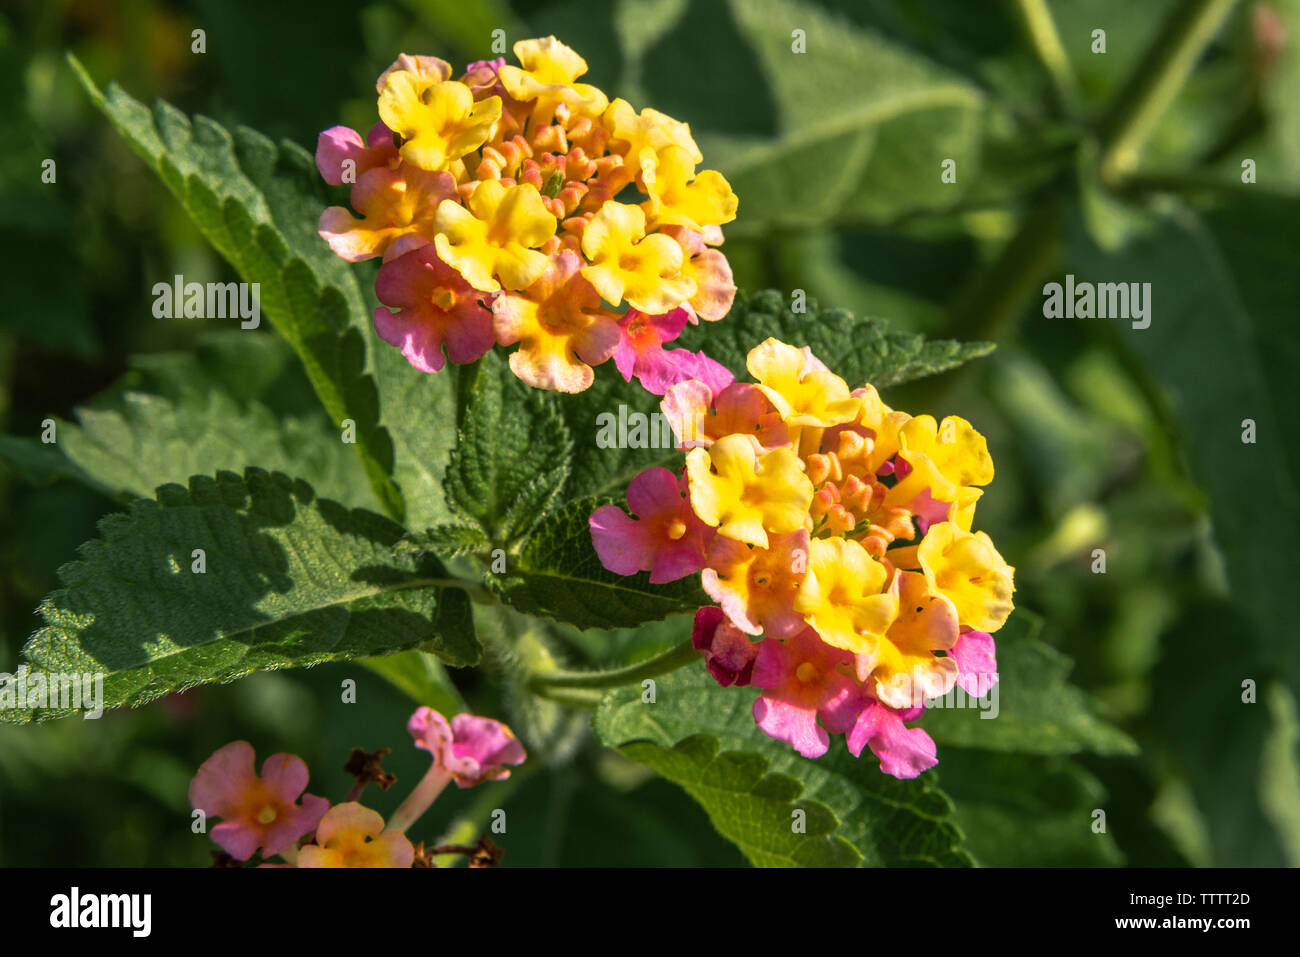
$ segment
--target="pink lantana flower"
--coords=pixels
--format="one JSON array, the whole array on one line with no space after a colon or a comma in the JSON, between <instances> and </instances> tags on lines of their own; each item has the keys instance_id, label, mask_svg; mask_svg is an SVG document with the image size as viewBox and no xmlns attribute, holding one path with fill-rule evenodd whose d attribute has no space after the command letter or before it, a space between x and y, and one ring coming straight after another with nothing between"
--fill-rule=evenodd
<instances>
[{"instance_id":1,"label":"pink lantana flower","mask_svg":"<svg viewBox=\"0 0 1300 957\"><path fill-rule=\"evenodd\" d=\"M965 628L947 654L956 661L959 669L957 683L967 694L982 698L998 680L994 638L988 633Z\"/></svg>"},{"instance_id":2,"label":"pink lantana flower","mask_svg":"<svg viewBox=\"0 0 1300 957\"><path fill-rule=\"evenodd\" d=\"M364 142L356 131L344 126L338 126L325 130L319 135L315 159L318 170L325 181L331 185L355 184L363 173L378 167L395 168L398 158L398 150L394 144L391 130L381 122L372 127Z\"/></svg>"},{"instance_id":3,"label":"pink lantana flower","mask_svg":"<svg viewBox=\"0 0 1300 957\"><path fill-rule=\"evenodd\" d=\"M716 531L699 520L689 503L687 480L660 466L640 472L629 484L626 499L635 519L615 505L600 506L588 519L594 547L604 567L620 575L632 575L639 571L649 571L651 583L660 584L682 578L703 568L707 549Z\"/></svg>"},{"instance_id":4,"label":"pink lantana flower","mask_svg":"<svg viewBox=\"0 0 1300 957\"><path fill-rule=\"evenodd\" d=\"M429 244L387 262L380 269L375 283L379 301L394 309L376 308L374 315L376 331L383 340L399 348L413 367L428 373L438 372L444 365L443 349L454 364L466 364L483 356L495 343L492 312L479 302L483 295L468 284L458 272L440 259L433 245Z\"/></svg>"},{"instance_id":5,"label":"pink lantana flower","mask_svg":"<svg viewBox=\"0 0 1300 957\"><path fill-rule=\"evenodd\" d=\"M758 645L752 641L726 617L722 609L716 606L703 606L698 610L694 619L692 638L693 646L703 654L708 670L721 686L745 686L751 683L754 662L758 654Z\"/></svg>"},{"instance_id":6,"label":"pink lantana flower","mask_svg":"<svg viewBox=\"0 0 1300 957\"><path fill-rule=\"evenodd\" d=\"M924 709L920 707L899 711L891 709L872 699L861 711L847 737L848 750L857 758L866 746L879 759L882 772L900 779L914 778L937 763L936 746L931 737L921 728L907 728L905 722L918 718Z\"/></svg>"},{"instance_id":7,"label":"pink lantana flower","mask_svg":"<svg viewBox=\"0 0 1300 957\"><path fill-rule=\"evenodd\" d=\"M223 820L208 832L214 842L237 860L248 860L260 846L265 857L289 849L303 836L313 831L330 806L325 798L304 794L309 778L308 768L300 757L279 752L265 759L259 777L254 770L255 751L247 741L235 741L219 749L201 765L190 785L189 798L192 806L209 817L219 817Z\"/></svg>"},{"instance_id":8,"label":"pink lantana flower","mask_svg":"<svg viewBox=\"0 0 1300 957\"><path fill-rule=\"evenodd\" d=\"M466 714L455 715L449 724L443 715L429 707L421 707L409 719L408 728L417 746L433 754L435 767L450 775L460 788L472 787L484 781L509 778L511 772L504 766L523 764L527 756L522 744L507 725L490 718Z\"/></svg>"},{"instance_id":9,"label":"pink lantana flower","mask_svg":"<svg viewBox=\"0 0 1300 957\"><path fill-rule=\"evenodd\" d=\"M762 642L752 673L752 684L765 690L754 704L754 718L760 729L773 738L788 743L805 757L814 758L825 754L829 746L829 733L845 733L853 728L862 707L862 696L858 685L840 669L853 667L853 655L824 643L813 629L808 628L784 642L769 637Z\"/></svg>"},{"instance_id":10,"label":"pink lantana flower","mask_svg":"<svg viewBox=\"0 0 1300 957\"><path fill-rule=\"evenodd\" d=\"M770 449L789 444L789 435L779 412L764 393L756 386L748 383L732 382L716 392L708 383L698 380L689 380L672 385L659 406L678 439L680 448L708 447L719 438L739 432L753 434L763 448Z\"/></svg>"},{"instance_id":11,"label":"pink lantana flower","mask_svg":"<svg viewBox=\"0 0 1300 957\"><path fill-rule=\"evenodd\" d=\"M666 350L662 347L679 336L690 316L686 309L678 308L660 315L647 315L631 307L620 321L620 341L614 352L614 362L626 381L630 381L635 376L646 390L657 395L663 395L677 383L692 380L703 381L714 393L719 392L735 379L730 371L701 352L692 352L684 349Z\"/></svg>"},{"instance_id":12,"label":"pink lantana flower","mask_svg":"<svg viewBox=\"0 0 1300 957\"><path fill-rule=\"evenodd\" d=\"M723 318L731 309L737 289L729 263L720 251L709 247L706 243L720 244L722 240L720 227L713 226L706 229L707 236L682 225L666 225L661 230L675 239L683 249L684 257L682 272L696 281L696 293L682 306L689 313L689 321L694 325L700 318L710 322Z\"/></svg>"}]
</instances>

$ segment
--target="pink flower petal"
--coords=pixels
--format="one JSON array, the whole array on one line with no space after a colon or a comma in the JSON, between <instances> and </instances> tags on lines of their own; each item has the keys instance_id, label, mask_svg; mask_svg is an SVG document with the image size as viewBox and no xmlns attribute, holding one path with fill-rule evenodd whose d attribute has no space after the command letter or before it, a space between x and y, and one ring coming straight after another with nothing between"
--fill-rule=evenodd
<instances>
[{"instance_id":1,"label":"pink flower petal","mask_svg":"<svg viewBox=\"0 0 1300 957\"><path fill-rule=\"evenodd\" d=\"M899 714L874 701L864 708L847 739L848 748L854 756L859 756L865 745L879 759L882 772L901 779L914 778L937 763L935 743L922 728L907 728Z\"/></svg>"}]
</instances>

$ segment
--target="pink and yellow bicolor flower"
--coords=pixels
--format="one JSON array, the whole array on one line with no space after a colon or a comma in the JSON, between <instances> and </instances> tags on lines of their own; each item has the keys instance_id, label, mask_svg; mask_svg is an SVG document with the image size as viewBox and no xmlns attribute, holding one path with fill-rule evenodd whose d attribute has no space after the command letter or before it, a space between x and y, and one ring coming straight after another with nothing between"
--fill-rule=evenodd
<instances>
[{"instance_id":1,"label":"pink and yellow bicolor flower","mask_svg":"<svg viewBox=\"0 0 1300 957\"><path fill-rule=\"evenodd\" d=\"M686 481L665 468L655 467L641 472L629 483L626 499L635 519L615 505L600 506L591 514L589 522L594 547L604 567L620 575L631 575L641 571L650 571L650 582L658 584L676 580L703 569L707 548L716 533L693 512Z\"/></svg>"},{"instance_id":2,"label":"pink and yellow bicolor flower","mask_svg":"<svg viewBox=\"0 0 1300 957\"><path fill-rule=\"evenodd\" d=\"M323 179L331 185L355 184L361 175L373 168L392 168L396 166L398 151L393 142L392 133L383 123L377 123L371 128L364 142L356 131L344 126L338 126L325 130L319 135L315 158L317 167Z\"/></svg>"},{"instance_id":3,"label":"pink and yellow bicolor flower","mask_svg":"<svg viewBox=\"0 0 1300 957\"><path fill-rule=\"evenodd\" d=\"M481 291L494 292L503 287L512 290L524 289L537 280L547 267L549 257L536 250L555 235L556 219L548 212L537 188L529 184L507 186L496 180L479 182L467 200L468 209L449 198L438 205L434 223L436 230L435 245L440 257L460 272L468 283Z\"/></svg>"},{"instance_id":4,"label":"pink and yellow bicolor flower","mask_svg":"<svg viewBox=\"0 0 1300 957\"><path fill-rule=\"evenodd\" d=\"M960 669L952 657L935 657L935 651L949 652L959 639L958 615L951 601L945 595L932 591L924 574L899 570L890 586L897 600L897 614L877 641L873 651L857 655L855 664L859 680L871 683L875 698L892 708L905 709L922 706L926 700L942 696L952 689Z\"/></svg>"},{"instance_id":5,"label":"pink and yellow bicolor flower","mask_svg":"<svg viewBox=\"0 0 1300 957\"><path fill-rule=\"evenodd\" d=\"M963 418L951 415L938 424L931 415L911 417L898 431L898 459L908 467L898 469L899 480L885 497L884 507L909 507L919 503L912 511L923 514L927 523L944 520L949 505L958 501L964 489L988 484L994 478L994 469L985 438Z\"/></svg>"},{"instance_id":6,"label":"pink and yellow bicolor flower","mask_svg":"<svg viewBox=\"0 0 1300 957\"><path fill-rule=\"evenodd\" d=\"M580 257L571 249L553 253L541 275L523 292L502 293L494 300L493 311L497 343L506 346L519 342L520 348L510 355L509 366L517 377L532 386L570 393L584 391L594 379L592 368L612 357L620 341L619 324L601 308L600 297L580 273Z\"/></svg>"},{"instance_id":7,"label":"pink and yellow bicolor flower","mask_svg":"<svg viewBox=\"0 0 1300 957\"><path fill-rule=\"evenodd\" d=\"M435 213L440 204L456 195L456 185L452 176L445 172L427 172L407 165L395 169L381 165L361 174L351 192L351 204L363 217L358 219L342 207L328 207L320 217L318 231L336 254L347 261L354 262L381 256L389 260L434 241L438 232Z\"/></svg>"},{"instance_id":8,"label":"pink and yellow bicolor flower","mask_svg":"<svg viewBox=\"0 0 1300 957\"><path fill-rule=\"evenodd\" d=\"M875 655L882 637L898 613L898 593L886 586L890 581L890 573L886 566L871 556L862 545L852 539L829 538L812 540L808 571L792 606L827 644L856 655Z\"/></svg>"},{"instance_id":9,"label":"pink and yellow bicolor flower","mask_svg":"<svg viewBox=\"0 0 1300 957\"><path fill-rule=\"evenodd\" d=\"M814 490L794 452L784 447L765 452L752 434L725 436L707 448L696 448L687 454L687 464L691 501L697 515L708 525L717 527L719 534L762 548L770 547L768 533L792 533L804 527Z\"/></svg>"},{"instance_id":10,"label":"pink and yellow bicolor flower","mask_svg":"<svg viewBox=\"0 0 1300 957\"><path fill-rule=\"evenodd\" d=\"M680 274L684 259L682 247L670 237L659 233L647 235L645 216L640 208L612 201L603 204L584 229L580 246L589 263L581 272L607 302L617 306L625 300L634 308L651 315L668 313L690 298L696 292L694 280Z\"/></svg>"},{"instance_id":11,"label":"pink and yellow bicolor flower","mask_svg":"<svg viewBox=\"0 0 1300 957\"><path fill-rule=\"evenodd\" d=\"M381 303L391 308L376 307L374 318L376 331L383 340L399 348L412 366L424 372L435 373L444 366L443 347L453 363L465 364L481 358L495 343L491 311L481 304L482 294L466 283L459 273L440 260L433 245L426 245L382 265L376 281L376 294Z\"/></svg>"},{"instance_id":12,"label":"pink and yellow bicolor flower","mask_svg":"<svg viewBox=\"0 0 1300 957\"><path fill-rule=\"evenodd\" d=\"M491 138L501 117L502 101L495 95L476 102L469 87L457 81L444 80L399 69L388 75L378 101L378 112L385 125L401 138L399 150L402 159L421 169L432 171L448 170L458 160L482 146Z\"/></svg>"},{"instance_id":13,"label":"pink and yellow bicolor flower","mask_svg":"<svg viewBox=\"0 0 1300 957\"><path fill-rule=\"evenodd\" d=\"M805 757L816 758L826 753L829 747L829 733L843 733L851 730L860 713L863 702L859 687L844 672L852 666L852 655L824 643L810 627L783 642L769 637L761 643L752 671L752 684L764 691L754 704L753 715L760 729L772 738L789 744Z\"/></svg>"},{"instance_id":14,"label":"pink and yellow bicolor flower","mask_svg":"<svg viewBox=\"0 0 1300 957\"><path fill-rule=\"evenodd\" d=\"M333 806L322 818L316 830L315 842L304 846L297 853L297 868L408 868L412 866L415 852L410 840L400 831L384 830L384 819L379 813L354 801Z\"/></svg>"},{"instance_id":15,"label":"pink and yellow bicolor flower","mask_svg":"<svg viewBox=\"0 0 1300 957\"><path fill-rule=\"evenodd\" d=\"M847 748L854 757L860 756L863 749L868 747L879 760L882 772L900 779L913 779L938 762L934 740L921 728L908 728L905 723L920 716L921 708L894 710L873 699L864 706L846 737Z\"/></svg>"},{"instance_id":16,"label":"pink and yellow bicolor flower","mask_svg":"<svg viewBox=\"0 0 1300 957\"><path fill-rule=\"evenodd\" d=\"M737 289L729 262L721 251L706 244L703 233L686 227L668 224L658 231L674 238L683 249L684 256L681 273L695 282L695 291L681 308L687 309L692 323L698 320L716 321L727 315L733 304Z\"/></svg>"},{"instance_id":17,"label":"pink and yellow bicolor flower","mask_svg":"<svg viewBox=\"0 0 1300 957\"><path fill-rule=\"evenodd\" d=\"M303 793L309 780L308 766L296 755L281 753L272 755L263 762L260 777L254 770L255 749L246 741L235 741L219 749L200 766L189 788L190 804L208 817L219 817L223 820L209 831L210 838L237 860L247 860L260 847L264 856L271 856L293 847L300 838L312 831L330 806L326 799Z\"/></svg>"},{"instance_id":18,"label":"pink and yellow bicolor flower","mask_svg":"<svg viewBox=\"0 0 1300 957\"><path fill-rule=\"evenodd\" d=\"M805 621L792 606L808 569L810 541L807 530L802 528L790 534L770 534L768 548L755 548L737 540L720 535L713 541L702 577L702 587L721 607L736 627L749 634L781 638L789 637L805 628Z\"/></svg>"},{"instance_id":19,"label":"pink and yellow bicolor flower","mask_svg":"<svg viewBox=\"0 0 1300 957\"><path fill-rule=\"evenodd\" d=\"M707 382L696 379L679 383L671 387L660 404L661 410L673 429L681 448L707 447L723 437L737 433L753 435L764 450L789 445L788 431L775 407L763 392L752 384L733 382L718 392Z\"/></svg>"},{"instance_id":20,"label":"pink and yellow bicolor flower","mask_svg":"<svg viewBox=\"0 0 1300 957\"><path fill-rule=\"evenodd\" d=\"M967 531L950 520L931 525L918 546L890 550L886 555L897 567L922 570L932 592L942 593L953 603L962 627L992 634L1003 625L1013 609L1014 568L1006 563L986 533Z\"/></svg>"},{"instance_id":21,"label":"pink and yellow bicolor flower","mask_svg":"<svg viewBox=\"0 0 1300 957\"><path fill-rule=\"evenodd\" d=\"M647 315L634 308L629 309L619 322L620 338L613 357L617 368L627 382L636 377L646 391L662 396L677 383L699 380L712 390L721 391L735 379L724 366L709 358L702 351L692 352L685 349L665 350L664 344L678 338L688 319L687 309L680 307L662 315Z\"/></svg>"}]
</instances>

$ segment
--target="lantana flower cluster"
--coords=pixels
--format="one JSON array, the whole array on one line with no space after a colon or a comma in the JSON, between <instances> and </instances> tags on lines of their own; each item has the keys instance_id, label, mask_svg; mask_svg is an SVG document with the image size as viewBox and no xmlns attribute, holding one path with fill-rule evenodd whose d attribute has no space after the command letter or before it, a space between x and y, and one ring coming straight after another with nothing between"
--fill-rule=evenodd
<instances>
[{"instance_id":1,"label":"lantana flower cluster","mask_svg":"<svg viewBox=\"0 0 1300 957\"><path fill-rule=\"evenodd\" d=\"M378 122L365 137L342 126L321 133L316 156L319 172L331 185L351 184L350 208L330 207L321 217L318 230L338 255L349 261L382 258L377 280L376 332L423 372L475 361L495 345L513 346L509 366L520 379L538 388L578 393L592 384L593 367L613 357L620 372L661 396L674 383L709 376L714 364L700 353L662 348L691 323L725 316L736 293L730 268L720 249L722 225L736 218L737 198L720 172L696 169L704 159L686 124L653 109L637 110L579 79L588 71L583 57L553 37L516 42L517 67L499 59L474 63L456 80L448 63L436 57L403 55L378 77Z\"/></svg>"},{"instance_id":2,"label":"lantana flower cluster","mask_svg":"<svg viewBox=\"0 0 1300 957\"><path fill-rule=\"evenodd\" d=\"M976 503L995 473L985 438L964 419L910 415L887 407L871 384L853 390L809 351L770 338L749 352L746 365L755 383L691 380L671 385L660 405L686 454L684 470L650 469L633 478L626 495L631 515L615 505L600 506L589 518L594 547L605 567L624 576L647 570L656 584L700 572L703 589L717 603L698 610L692 638L719 684L759 687L753 715L762 731L811 758L827 753L830 734L843 733L854 757L869 747L887 774L910 779L936 763L935 743L921 727L910 727L930 701L958 687L982 697L997 679L993 638L1012 610L1013 572L986 533L972 530Z\"/></svg>"},{"instance_id":3,"label":"lantana flower cluster","mask_svg":"<svg viewBox=\"0 0 1300 957\"><path fill-rule=\"evenodd\" d=\"M474 853L482 848L425 848L410 841L405 833L452 780L462 789L511 776L506 765L518 765L526 759L525 749L506 724L484 717L460 713L449 721L433 708L420 707L407 723L415 746L432 753L431 768L388 820L358 801L367 784L378 783L385 791L396 779L379 769L379 761L387 750L368 755L358 750L347 767L358 780L345 801L332 805L327 799L305 793L310 778L307 764L297 755L280 753L269 756L256 772L254 748L244 740L224 745L201 765L188 790L192 808L202 812L205 827L209 818L222 819L207 831L232 866L249 860L259 851L264 862L259 866L311 868L433 866L432 857L439 853ZM269 862L278 855L282 863Z\"/></svg>"}]
</instances>

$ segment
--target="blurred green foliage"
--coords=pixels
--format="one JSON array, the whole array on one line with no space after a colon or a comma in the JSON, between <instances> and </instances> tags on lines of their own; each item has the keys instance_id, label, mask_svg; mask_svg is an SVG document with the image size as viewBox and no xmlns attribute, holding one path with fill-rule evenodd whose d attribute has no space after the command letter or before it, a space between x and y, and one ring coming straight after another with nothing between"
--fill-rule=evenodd
<instances>
[{"instance_id":1,"label":"blurred green foliage","mask_svg":"<svg viewBox=\"0 0 1300 957\"><path fill-rule=\"evenodd\" d=\"M152 318L150 288L178 272L197 282L235 278L163 188L94 110L63 59L72 50L97 80L313 149L318 131L338 123L369 128L374 78L400 51L435 54L457 63L489 56L493 29L513 39L554 33L588 58L592 83L690 122L709 164L728 174L742 202L725 247L743 288L803 289L822 304L889 319L896 329L999 342L993 357L886 393L896 407L967 417L987 434L998 470L978 517L1017 569L1017 605L1040 621L1045 683L1073 658L1072 678L1139 747L1134 755L1084 739L1060 753L1009 753L954 725L935 773L975 859L987 864L1300 865L1296 639L1285 622L1297 559L1297 368L1300 364L1300 0L1240 1L1147 137L1139 166L1117 182L1094 173L1110 124L1144 65L1176 0L1053 0L1061 58L1037 55L1019 14L1035 4L920 0L520 0L286 3L32 0L0 13L0 246L9 279L0 330L0 420L9 436L34 437L43 419L90 405L107 410L82 424L92 453L109 415L148 422L149 411L115 406L121 384L169 395L161 353L194 353L219 366L223 349L200 324ZM738 864L744 860L682 790L592 742L585 719L457 671L454 692L418 670L380 675L341 663L191 691L131 712L0 731L0 865L204 865L208 847L190 833L186 788L196 766L222 743L246 737L259 753L298 752L314 770L311 790L337 799L349 784L341 766L352 746L394 748L388 765L409 785L424 769L403 728L418 683L528 724L551 763L503 785L447 796L415 837L431 839L458 814L470 839L496 805L508 808L507 865ZM0 472L0 671L11 670L58 569L132 487L96 490L12 459ZM1153 283L1153 324L1043 318L1040 287L1069 273L1082 280ZM681 619L628 633L552 629L547 642L576 663L620 664L679 641ZM301 374L270 362L248 387L278 415L314 422ZM357 680L358 704L339 702L343 679ZM383 813L396 806L401 786L372 799ZM807 53L791 53L792 29L806 31ZM956 160L956 183L940 180L941 160ZM57 161L57 183L41 182L44 159ZM207 52L191 53L191 30L202 28ZM1257 442L1242 443L1243 419L1256 421ZM1106 810L1107 834L1093 833L1094 809ZM1258 182L1241 183L1245 158L1255 161ZM1246 680L1258 687L1256 704L1242 703ZM517 661L487 665L508 678Z\"/></svg>"}]
</instances>

